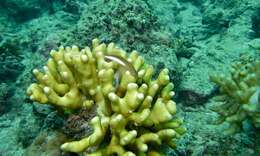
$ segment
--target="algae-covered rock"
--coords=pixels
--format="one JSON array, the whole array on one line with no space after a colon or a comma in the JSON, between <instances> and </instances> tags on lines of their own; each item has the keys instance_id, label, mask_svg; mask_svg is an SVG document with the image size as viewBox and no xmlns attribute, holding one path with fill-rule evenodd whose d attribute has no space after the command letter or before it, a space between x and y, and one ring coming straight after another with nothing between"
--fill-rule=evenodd
<instances>
[{"instance_id":1,"label":"algae-covered rock","mask_svg":"<svg viewBox=\"0 0 260 156\"><path fill-rule=\"evenodd\" d=\"M260 36L260 8L256 9L256 10L254 14L253 14L251 18L252 22L252 29L254 33L253 36L257 38Z\"/></svg>"},{"instance_id":2,"label":"algae-covered rock","mask_svg":"<svg viewBox=\"0 0 260 156\"><path fill-rule=\"evenodd\" d=\"M1 83L0 86L0 115L1 115L6 112L8 107L7 104L6 100L8 93L9 89L6 83Z\"/></svg>"},{"instance_id":3,"label":"algae-covered rock","mask_svg":"<svg viewBox=\"0 0 260 156\"><path fill-rule=\"evenodd\" d=\"M39 18L45 13L52 14L58 11L62 10L70 13L75 14L79 13L80 6L79 5L80 1L78 2L74 0L23 0L2 0L0 4L0 9L3 9L15 22L20 23L26 22L33 19Z\"/></svg>"},{"instance_id":4,"label":"algae-covered rock","mask_svg":"<svg viewBox=\"0 0 260 156\"><path fill-rule=\"evenodd\" d=\"M192 155L210 155L208 156L214 155L223 156L250 155L254 155L254 146L257 145L254 141L254 137L252 135L253 131L246 133L238 133L234 135L227 135L222 132L229 125L225 124L217 125L213 124L217 116L218 115L207 108L215 101L211 100L205 108L205 106L195 107L186 107L182 109L181 116L185 116L184 126L189 128L183 137L181 137L177 144L178 148L174 151L170 150L167 155L170 156L174 155L178 156L187 155L191 156Z\"/></svg>"},{"instance_id":5,"label":"algae-covered rock","mask_svg":"<svg viewBox=\"0 0 260 156\"><path fill-rule=\"evenodd\" d=\"M162 25L160 23L158 19L158 15L154 12L153 8L148 1L136 0L122 0L108 1L98 0L94 2L90 2L88 6L84 10L81 17L75 26L71 30L69 34L70 37L64 39L66 44L71 45L76 43L80 46L90 42L94 38L98 38L102 41L107 42L114 42L128 51L135 49L142 53L143 55L150 64L150 62L155 66L164 66L168 68L170 72L171 78L174 78L175 82L179 79L179 74L173 74L175 73L179 73L179 67L176 55L177 47L174 41L175 39L172 33ZM157 59L152 59L155 55Z\"/></svg>"},{"instance_id":6,"label":"algae-covered rock","mask_svg":"<svg viewBox=\"0 0 260 156\"><path fill-rule=\"evenodd\" d=\"M15 81L16 79L23 70L24 66L22 63L22 55L20 54L19 43L18 38L14 37L10 38L1 40L0 43L0 67L1 65L0 74L1 75L0 80L2 82L6 82Z\"/></svg>"},{"instance_id":7,"label":"algae-covered rock","mask_svg":"<svg viewBox=\"0 0 260 156\"><path fill-rule=\"evenodd\" d=\"M159 33L155 34L160 28L157 17L153 12L147 2L138 0L131 1L127 0L106 1L98 0L94 3L89 3L89 6L85 9L83 14L76 27L74 27L71 33L74 41L68 41L73 43L77 42L83 45L87 43L90 43L93 38L97 37L104 41L109 42L113 41L127 48L127 50L135 48L140 51L146 52L150 48L146 45L152 44L160 42L165 44L169 43L169 38L168 34L164 34L167 36L163 36ZM161 39L159 35L161 35ZM138 45L135 44L138 43Z\"/></svg>"},{"instance_id":8,"label":"algae-covered rock","mask_svg":"<svg viewBox=\"0 0 260 156\"><path fill-rule=\"evenodd\" d=\"M3 0L0 5L1 10L2 9L6 9L6 10L11 17L16 21L19 22L23 22L34 18L39 17L39 16L42 12L43 11L41 7L43 7L42 6L39 0L32 0L28 1L24 0Z\"/></svg>"},{"instance_id":9,"label":"algae-covered rock","mask_svg":"<svg viewBox=\"0 0 260 156\"><path fill-rule=\"evenodd\" d=\"M55 131L44 131L40 132L31 145L27 148L25 152L25 156L36 156L34 155L41 156L58 156L62 155L62 151L59 148L59 147L63 142L67 140L66 136L63 134L59 132Z\"/></svg>"}]
</instances>

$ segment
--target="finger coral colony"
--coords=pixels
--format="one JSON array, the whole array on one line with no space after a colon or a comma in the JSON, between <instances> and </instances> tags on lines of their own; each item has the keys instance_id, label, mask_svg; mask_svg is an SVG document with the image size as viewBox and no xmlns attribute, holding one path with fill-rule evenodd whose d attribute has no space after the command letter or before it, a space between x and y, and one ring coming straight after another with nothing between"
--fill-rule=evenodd
<instances>
[{"instance_id":1,"label":"finger coral colony","mask_svg":"<svg viewBox=\"0 0 260 156\"><path fill-rule=\"evenodd\" d=\"M217 75L218 74L211 75L210 79L220 87L220 95L216 97L217 104L211 109L217 112L220 116L217 122L220 123L227 121L230 125L229 129L226 131L228 134L237 132L241 130L243 121L248 120L251 122L254 127L259 128L260 126L260 61L244 57L239 61L233 64L229 75L223 75L225 74Z\"/></svg>"},{"instance_id":2,"label":"finger coral colony","mask_svg":"<svg viewBox=\"0 0 260 156\"><path fill-rule=\"evenodd\" d=\"M169 81L168 70L164 69L159 73L158 77L154 80L153 67L145 63L143 58L134 50L129 55L123 50L115 46L114 43L105 44L100 42L97 38L92 41L92 48L87 47L80 50L77 46L67 47L60 47L58 51L52 50L50 53L51 57L43 68L43 72L36 69L32 71L37 81L28 88L27 92L31 100L46 104L50 104L60 111L74 113L82 109L90 109L96 106L96 116L91 119L91 123L93 130L92 134L78 141L67 142L61 145L61 150L70 152L81 153L88 155L123 155L127 156L138 155L162 155L157 145L166 144L171 147L175 147L175 141L186 131L181 126L182 120L176 117L176 103L172 100L174 84Z\"/></svg>"}]
</instances>

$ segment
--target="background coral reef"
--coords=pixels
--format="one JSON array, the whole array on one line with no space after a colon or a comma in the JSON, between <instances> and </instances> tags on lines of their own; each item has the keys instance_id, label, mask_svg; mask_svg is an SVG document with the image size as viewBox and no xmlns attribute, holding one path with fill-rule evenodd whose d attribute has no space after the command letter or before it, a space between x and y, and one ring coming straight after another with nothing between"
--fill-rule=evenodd
<instances>
[{"instance_id":1,"label":"background coral reef","mask_svg":"<svg viewBox=\"0 0 260 156\"><path fill-rule=\"evenodd\" d=\"M165 149L169 155L229 155L234 156L241 155L256 154L255 141L256 137L249 125L244 132L226 136L221 132L229 126L226 124L214 126L213 121L217 118L217 114L210 110L210 106L215 101L211 99L218 93L215 84L209 81L208 74L214 72L227 73L232 62L238 61L241 54L252 55L260 55L260 2L255 0L166 0L162 1L152 0L50 0L3 0L0 4L0 58L1 62L0 79L0 140L4 140L4 144L0 142L0 154L5 155L25 155L33 151L37 153L41 152L34 149L41 145L42 153L46 149L50 150L49 154L61 152L46 145L46 141L56 145L63 141L50 138L59 136L60 127L71 125L51 107L38 105L29 101L25 94L26 89L33 80L31 70L42 65L47 59L49 51L62 45L76 45L83 47L96 37L106 42L115 42L124 49L130 50L137 49L144 58L158 70L167 67L170 71L171 80L177 85L175 89L177 105L179 112L178 116L184 117L184 126L189 130L178 143L178 148L174 150ZM43 140L47 130L49 135L48 140Z\"/></svg>"}]
</instances>

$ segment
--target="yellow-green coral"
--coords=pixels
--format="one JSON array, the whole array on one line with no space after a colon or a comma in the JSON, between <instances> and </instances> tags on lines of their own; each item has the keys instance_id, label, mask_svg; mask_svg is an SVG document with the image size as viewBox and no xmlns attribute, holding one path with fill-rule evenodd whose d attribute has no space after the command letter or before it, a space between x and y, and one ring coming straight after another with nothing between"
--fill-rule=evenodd
<instances>
[{"instance_id":1,"label":"yellow-green coral","mask_svg":"<svg viewBox=\"0 0 260 156\"><path fill-rule=\"evenodd\" d=\"M75 110L83 108L90 108L95 104L97 107L97 116L92 119L91 123L94 129L91 135L78 141L74 141L65 143L61 146L61 150L91 155L113 155L113 154L129 156L136 155L152 155L150 156L160 155L158 148L155 147L162 144L167 144L172 147L175 147L175 139L184 133L185 129L180 126L182 121L174 116L176 113L176 105L172 98L174 94L172 90L174 86L169 80L168 70L164 69L160 72L157 79L153 80L153 67L145 63L143 58L134 51L129 55L113 43L107 45L94 38L91 49L87 47L81 50L76 46L68 47L60 47L58 51L52 50L50 53L51 57L43 68L43 73L36 69L33 72L38 82L33 84L28 88L27 92L31 99L38 102L50 104L61 110ZM95 151L89 153L85 151L92 147L96 147Z\"/></svg>"},{"instance_id":2,"label":"yellow-green coral","mask_svg":"<svg viewBox=\"0 0 260 156\"><path fill-rule=\"evenodd\" d=\"M254 126L258 128L260 127L260 60L253 60L249 58L245 58L241 57L243 58L238 62L233 64L229 75L220 74L220 75L215 74L210 76L211 81L215 82L220 88L220 95L216 97L217 105L212 108L215 111L220 115L218 122L219 123L226 121L230 123L230 126L226 133L233 133L239 131L242 127L242 123L248 118Z\"/></svg>"}]
</instances>

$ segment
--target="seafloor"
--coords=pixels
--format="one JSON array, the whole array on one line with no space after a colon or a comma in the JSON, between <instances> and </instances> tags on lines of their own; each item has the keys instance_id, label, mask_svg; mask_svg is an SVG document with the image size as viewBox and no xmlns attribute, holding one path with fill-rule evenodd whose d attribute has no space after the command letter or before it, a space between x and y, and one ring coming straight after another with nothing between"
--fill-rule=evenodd
<instances>
[{"instance_id":1,"label":"seafloor","mask_svg":"<svg viewBox=\"0 0 260 156\"><path fill-rule=\"evenodd\" d=\"M0 142L0 156L50 156L67 155L58 150L64 136L59 131L64 121L52 108L31 102L25 94L27 86L34 80L31 73L32 69L42 66L47 59L49 51L63 45L76 45L83 47L89 44L94 37L108 43L112 41L129 51L134 49L138 50L147 61L155 66L157 71L166 66L170 71L171 79L174 83L178 108L178 115L184 119L184 125L187 129L187 133L178 141L177 150L166 149L168 155L185 156L241 156L256 155L256 139L252 130L245 130L233 135L225 135L223 131L227 125L214 125L213 122L218 115L209 109L216 91L214 84L209 81L208 74L214 72L227 72L231 63L239 58L242 54L253 55L260 53L260 0L255 0L1 0L0 5Z\"/></svg>"}]
</instances>

